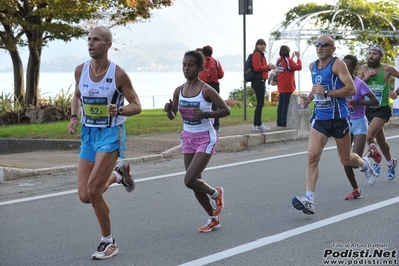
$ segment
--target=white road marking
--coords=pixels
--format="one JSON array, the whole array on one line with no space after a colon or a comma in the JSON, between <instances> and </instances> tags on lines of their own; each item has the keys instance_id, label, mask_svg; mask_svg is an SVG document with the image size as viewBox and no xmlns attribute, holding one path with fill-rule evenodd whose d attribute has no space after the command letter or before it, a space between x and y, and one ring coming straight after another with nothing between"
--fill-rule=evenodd
<instances>
[{"instance_id":1,"label":"white road marking","mask_svg":"<svg viewBox=\"0 0 399 266\"><path fill-rule=\"evenodd\" d=\"M313 223L290 230L277 234L258 239L254 241L223 251L204 257L179 265L180 266L195 266L204 265L218 261L227 258L271 244L298 235L323 227L369 212L394 204L399 202L399 196L394 198L390 199L348 212L338 215Z\"/></svg>"},{"instance_id":2,"label":"white road marking","mask_svg":"<svg viewBox=\"0 0 399 266\"><path fill-rule=\"evenodd\" d=\"M268 157L254 160L251 160L234 163L211 167L206 168L204 171L208 171L212 170L225 168L248 164L264 161L266 161L289 157L306 154L307 152L300 152L283 155L277 156ZM59 192L43 195L13 200L8 201L0 202L0 206L8 205L30 201L47 198L56 197L69 194L77 193L77 189L72 190ZM184 172L179 172L168 174L155 176L151 177L143 178L135 180L136 183L149 181L167 178L177 176L183 175L186 173ZM334 149L336 147L329 147L324 150ZM114 184L110 186L118 185L119 184Z\"/></svg>"},{"instance_id":3,"label":"white road marking","mask_svg":"<svg viewBox=\"0 0 399 266\"><path fill-rule=\"evenodd\" d=\"M393 198L361 208L338 215L304 226L299 227L277 234L269 236L229 249L179 265L181 266L188 266L205 265L249 251L298 235L326 226L369 212L394 204L399 203L399 197ZM254 160L250 160L236 163L227 164L206 168L205 171L213 170L265 161L307 154L307 150L303 152L300 152L277 156L268 157ZM55 197L70 194L77 193L77 189L67 191L14 200L0 202L0 206L8 205L41 199ZM156 176L135 180L135 182L142 182L160 179L177 176L186 174L184 171L170 174ZM336 149L336 145L323 149L326 150ZM399 136L394 136L392 137L388 137L387 139L399 137Z\"/></svg>"},{"instance_id":4,"label":"white road marking","mask_svg":"<svg viewBox=\"0 0 399 266\"><path fill-rule=\"evenodd\" d=\"M300 152L282 155L263 158L258 159L239 162L206 168L204 171L207 171L232 167L241 165L255 163L265 161L273 160L283 158L291 157L300 155L307 154L307 150L302 152ZM8 201L0 202L0 206L8 205L30 201L47 198L56 197L69 194L77 193L77 189L72 190L54 193L43 195L13 200ZM135 180L136 183L142 182L149 181L171 177L177 176L186 174L184 171L180 172L162 175L139 179ZM327 147L322 150L329 150L336 149L336 146L330 146L332 147ZM387 139L399 138L399 134L394 136L389 137L385 138ZM110 186L114 186L118 184L114 184Z\"/></svg>"}]
</instances>

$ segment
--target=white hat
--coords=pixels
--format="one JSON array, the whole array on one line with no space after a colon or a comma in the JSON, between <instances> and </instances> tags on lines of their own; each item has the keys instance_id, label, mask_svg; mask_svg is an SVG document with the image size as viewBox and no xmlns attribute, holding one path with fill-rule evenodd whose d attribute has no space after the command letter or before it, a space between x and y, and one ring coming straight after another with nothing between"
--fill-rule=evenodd
<instances>
[{"instance_id":1,"label":"white hat","mask_svg":"<svg viewBox=\"0 0 399 266\"><path fill-rule=\"evenodd\" d=\"M369 53L371 51L375 51L379 52L382 56L384 53L384 49L380 46L376 44L372 45L369 49Z\"/></svg>"}]
</instances>

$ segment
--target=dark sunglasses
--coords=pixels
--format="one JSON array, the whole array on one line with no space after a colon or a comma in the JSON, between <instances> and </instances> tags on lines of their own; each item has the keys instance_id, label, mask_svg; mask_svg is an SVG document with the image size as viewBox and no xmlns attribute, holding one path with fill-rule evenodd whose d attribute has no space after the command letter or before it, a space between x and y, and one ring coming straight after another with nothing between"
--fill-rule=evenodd
<instances>
[{"instance_id":1,"label":"dark sunglasses","mask_svg":"<svg viewBox=\"0 0 399 266\"><path fill-rule=\"evenodd\" d=\"M325 42L314 42L314 45L317 47L321 46L322 47L334 46L332 44Z\"/></svg>"}]
</instances>

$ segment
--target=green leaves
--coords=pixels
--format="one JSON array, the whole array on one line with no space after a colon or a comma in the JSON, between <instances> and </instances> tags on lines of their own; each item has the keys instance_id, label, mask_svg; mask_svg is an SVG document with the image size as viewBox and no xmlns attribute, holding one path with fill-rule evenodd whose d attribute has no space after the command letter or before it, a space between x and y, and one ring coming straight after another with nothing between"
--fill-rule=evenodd
<instances>
[{"instance_id":1,"label":"green leaves","mask_svg":"<svg viewBox=\"0 0 399 266\"><path fill-rule=\"evenodd\" d=\"M392 64L396 55L396 51L395 46L399 45L399 36L398 32L399 26L399 0L384 0L377 2L369 2L365 0L339 0L336 6L328 5L319 5L315 3L309 3L296 6L286 13L285 21L282 23L280 28L271 34L276 39L282 39L288 36L286 32L292 29L301 29L301 34L311 42L319 35L324 34L330 34L335 35L337 40L348 46L351 51L359 51L361 55L368 54L368 49L373 43L377 43L381 45L385 48L386 54L384 58L386 62ZM314 32L307 31L309 28Z\"/></svg>"},{"instance_id":2,"label":"green leaves","mask_svg":"<svg viewBox=\"0 0 399 266\"><path fill-rule=\"evenodd\" d=\"M87 35L89 30L98 23L102 24L109 27L116 25L124 25L129 22L133 22L141 18L146 19L151 16L150 11L155 8L167 7L172 4L172 0L51 0L40 0L8 1L0 0L0 49L4 49L10 52L13 64L15 80L20 80L19 84L15 84L15 95L22 95L23 87L23 70L18 48L28 46L29 48L29 59L26 78L26 104L38 105L37 93L38 89L38 80L40 69L40 59L43 46L54 40L62 40L66 42L74 38L79 38Z\"/></svg>"}]
</instances>

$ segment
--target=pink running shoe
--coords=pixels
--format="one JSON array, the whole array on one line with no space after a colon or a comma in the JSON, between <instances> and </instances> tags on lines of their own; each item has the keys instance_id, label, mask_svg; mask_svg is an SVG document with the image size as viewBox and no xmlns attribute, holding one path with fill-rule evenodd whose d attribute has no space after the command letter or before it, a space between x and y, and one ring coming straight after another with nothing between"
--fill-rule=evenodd
<instances>
[{"instance_id":1,"label":"pink running shoe","mask_svg":"<svg viewBox=\"0 0 399 266\"><path fill-rule=\"evenodd\" d=\"M369 150L371 154L371 156L370 156L375 162L379 164L381 162L382 158L381 154L378 150L376 144L372 143L371 143L369 147Z\"/></svg>"},{"instance_id":2,"label":"pink running shoe","mask_svg":"<svg viewBox=\"0 0 399 266\"><path fill-rule=\"evenodd\" d=\"M352 192L347 195L346 195L344 199L347 200L353 200L361 197L361 191L359 190L353 190Z\"/></svg>"}]
</instances>

